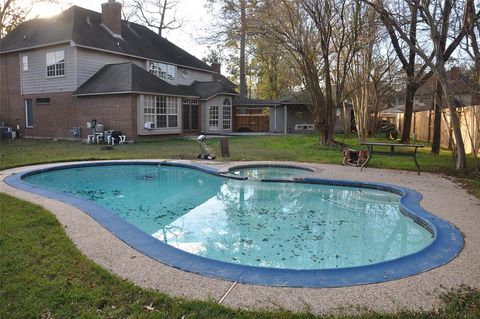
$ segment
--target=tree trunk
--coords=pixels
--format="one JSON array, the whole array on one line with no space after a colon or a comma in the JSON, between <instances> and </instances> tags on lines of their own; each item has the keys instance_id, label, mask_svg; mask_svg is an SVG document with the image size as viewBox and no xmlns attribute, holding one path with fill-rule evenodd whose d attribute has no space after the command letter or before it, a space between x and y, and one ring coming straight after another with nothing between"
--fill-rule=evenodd
<instances>
[{"instance_id":1,"label":"tree trunk","mask_svg":"<svg viewBox=\"0 0 480 319\"><path fill-rule=\"evenodd\" d=\"M417 84L410 79L409 79L406 87L405 100L404 120L401 141L404 143L408 143L410 140L410 135L412 120L413 109L414 103L414 99L416 92L418 88Z\"/></svg>"},{"instance_id":2,"label":"tree trunk","mask_svg":"<svg viewBox=\"0 0 480 319\"><path fill-rule=\"evenodd\" d=\"M432 141L432 146L431 153L437 155L438 155L440 151L441 137L441 118L442 110L441 112L442 106L442 87L439 81L437 79L436 84L436 89L434 101L434 127Z\"/></svg>"},{"instance_id":3,"label":"tree trunk","mask_svg":"<svg viewBox=\"0 0 480 319\"><path fill-rule=\"evenodd\" d=\"M449 91L446 79L445 70L444 66L439 66L439 71L437 75L442 87L445 101L448 107L450 112L450 116L455 140L456 149L455 170L460 171L465 170L467 166L465 149L463 139L461 132L461 127L459 118L454 104L450 97Z\"/></svg>"},{"instance_id":4,"label":"tree trunk","mask_svg":"<svg viewBox=\"0 0 480 319\"><path fill-rule=\"evenodd\" d=\"M168 3L166 2L169 0L164 0L163 5L164 6L159 7L159 10L162 10L158 13L160 13L160 22L159 26L158 31L159 36L162 37L162 33L164 26L165 20L166 8Z\"/></svg>"},{"instance_id":5,"label":"tree trunk","mask_svg":"<svg viewBox=\"0 0 480 319\"><path fill-rule=\"evenodd\" d=\"M243 100L246 96L246 62L245 58L246 36L246 5L245 0L240 0L240 62L239 69L240 67L239 73L240 73L239 77L240 87L239 98Z\"/></svg>"}]
</instances>

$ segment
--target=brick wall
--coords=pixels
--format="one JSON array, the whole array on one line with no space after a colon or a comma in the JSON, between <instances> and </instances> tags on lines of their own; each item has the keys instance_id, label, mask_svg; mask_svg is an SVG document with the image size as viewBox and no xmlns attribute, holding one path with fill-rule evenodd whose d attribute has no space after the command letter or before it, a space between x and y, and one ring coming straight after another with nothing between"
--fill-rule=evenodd
<instances>
[{"instance_id":1,"label":"brick wall","mask_svg":"<svg viewBox=\"0 0 480 319\"><path fill-rule=\"evenodd\" d=\"M128 139L135 139L136 135L136 95L127 94L117 95L108 95L81 97L73 97L70 92L63 93L45 94L24 95L24 99L32 99L33 105L33 128L26 128L22 131L25 137L70 137L70 129L74 127L81 127L81 138L85 139L92 130L87 128L86 123L92 119L96 119L98 123L104 124L105 130L119 130L126 134ZM36 98L50 98L50 104L36 104Z\"/></svg>"},{"instance_id":2,"label":"brick wall","mask_svg":"<svg viewBox=\"0 0 480 319\"><path fill-rule=\"evenodd\" d=\"M23 100L20 94L20 68L19 53L0 54L0 122L4 122L10 126L16 127L17 123L22 129L25 124L25 116Z\"/></svg>"},{"instance_id":3,"label":"brick wall","mask_svg":"<svg viewBox=\"0 0 480 319\"><path fill-rule=\"evenodd\" d=\"M106 129L120 130L127 135L127 139L135 139L137 134L136 121L136 113L137 95L131 94L94 96L88 97L73 97L71 92L35 94L21 96L20 87L20 62L18 53L0 54L0 122L4 122L13 128L20 127L20 133L26 137L49 137L66 138L70 137L70 129L74 127L81 127L81 138L85 139L91 130L86 128L86 122L95 119L100 123L104 124ZM24 99L32 99L33 111L33 128L25 128L25 112ZM50 98L50 104L36 104L36 98Z\"/></svg>"}]
</instances>

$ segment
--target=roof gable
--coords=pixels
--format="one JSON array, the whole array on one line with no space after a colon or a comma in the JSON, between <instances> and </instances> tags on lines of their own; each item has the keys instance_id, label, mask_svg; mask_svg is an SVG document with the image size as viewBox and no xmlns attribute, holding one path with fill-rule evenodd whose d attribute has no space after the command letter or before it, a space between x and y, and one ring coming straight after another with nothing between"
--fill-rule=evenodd
<instances>
[{"instance_id":1,"label":"roof gable","mask_svg":"<svg viewBox=\"0 0 480 319\"><path fill-rule=\"evenodd\" d=\"M77 96L86 95L129 93L152 93L168 95L183 96L192 96L191 93L177 86L172 85L154 75L135 64L130 61L125 63L113 64L106 65L102 68L76 90L73 94Z\"/></svg>"}]
</instances>

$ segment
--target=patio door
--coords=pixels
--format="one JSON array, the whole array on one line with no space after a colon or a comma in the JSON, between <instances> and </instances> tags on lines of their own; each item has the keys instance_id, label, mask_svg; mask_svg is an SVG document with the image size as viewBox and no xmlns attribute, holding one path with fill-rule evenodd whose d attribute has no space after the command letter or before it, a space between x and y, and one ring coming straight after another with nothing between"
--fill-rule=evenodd
<instances>
[{"instance_id":1,"label":"patio door","mask_svg":"<svg viewBox=\"0 0 480 319\"><path fill-rule=\"evenodd\" d=\"M198 104L198 100L183 99L182 108L183 127L183 131L189 133L198 132L199 128L199 117L200 119L199 113L200 109Z\"/></svg>"}]
</instances>

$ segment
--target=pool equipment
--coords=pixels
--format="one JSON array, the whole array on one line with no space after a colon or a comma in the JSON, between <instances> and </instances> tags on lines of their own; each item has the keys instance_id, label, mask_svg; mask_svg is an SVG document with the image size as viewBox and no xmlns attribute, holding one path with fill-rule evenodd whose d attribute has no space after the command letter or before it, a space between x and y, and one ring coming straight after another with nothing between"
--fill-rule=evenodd
<instances>
[{"instance_id":1,"label":"pool equipment","mask_svg":"<svg viewBox=\"0 0 480 319\"><path fill-rule=\"evenodd\" d=\"M205 141L206 137L205 135L201 135L197 137L197 142L199 145L200 149L200 153L197 157L197 158L202 159L211 160L215 159L215 154L212 148L207 145L204 141Z\"/></svg>"}]
</instances>

